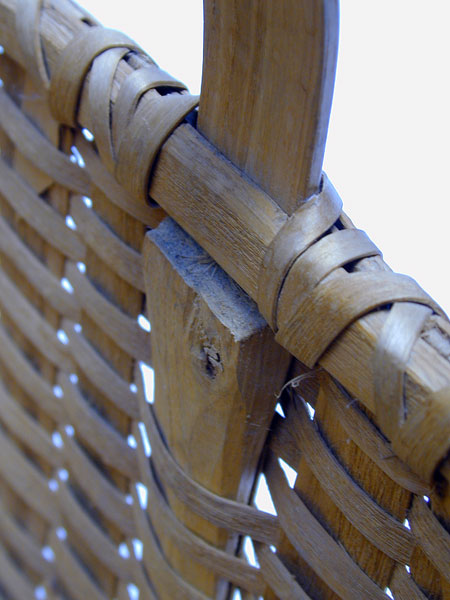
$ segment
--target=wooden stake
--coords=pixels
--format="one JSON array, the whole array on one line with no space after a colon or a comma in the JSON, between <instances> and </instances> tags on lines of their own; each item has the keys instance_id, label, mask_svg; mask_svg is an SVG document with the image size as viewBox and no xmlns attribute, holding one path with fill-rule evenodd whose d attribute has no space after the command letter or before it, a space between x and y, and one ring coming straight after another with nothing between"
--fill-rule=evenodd
<instances>
[{"instance_id":1,"label":"wooden stake","mask_svg":"<svg viewBox=\"0 0 450 600\"><path fill-rule=\"evenodd\" d=\"M259 457L273 414L277 394L283 382L291 358L274 341L272 333L258 312L255 305L203 250L171 220L167 220L147 235L144 245L145 275L149 318L152 324L152 359L155 370L155 410L160 425L175 458L194 480L221 496L245 502L249 500ZM235 551L237 542L236 537L195 515L169 494L170 501L176 514L190 529L215 546ZM212 574L177 552L177 548L163 539L162 544L170 562L191 584L196 585L205 593L214 595L217 585L220 593L220 584Z\"/></svg>"}]
</instances>

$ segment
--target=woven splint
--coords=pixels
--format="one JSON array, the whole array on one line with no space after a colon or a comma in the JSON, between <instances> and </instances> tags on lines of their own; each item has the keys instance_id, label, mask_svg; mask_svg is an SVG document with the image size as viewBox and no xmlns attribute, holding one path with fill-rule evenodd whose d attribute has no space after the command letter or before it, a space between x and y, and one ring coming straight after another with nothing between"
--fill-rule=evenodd
<instances>
[{"instance_id":1,"label":"woven splint","mask_svg":"<svg viewBox=\"0 0 450 600\"><path fill-rule=\"evenodd\" d=\"M126 35L105 28L70 0L0 0L0 283L0 598L68 600L239 599L450 599L450 326L446 315L412 278L391 272L377 247L342 213L342 201L321 168L334 71L336 36L318 33L334 31L336 2L309 3L320 13L306 44L318 46L303 58L311 67L305 114L316 114L291 141L273 132L253 133L252 126L271 94L257 93L251 102L230 104L226 89L247 91L244 71L251 64L262 83L271 61L237 64L234 74L221 69L213 45L221 47L236 19L207 1L205 78L223 78L223 88L203 87L200 99L162 70ZM300 85L295 76L283 83L286 95L272 101L286 115L292 90ZM264 18L276 24L287 8L275 2ZM303 160L282 162L291 142ZM224 126L242 118L243 129Z\"/></svg>"}]
</instances>

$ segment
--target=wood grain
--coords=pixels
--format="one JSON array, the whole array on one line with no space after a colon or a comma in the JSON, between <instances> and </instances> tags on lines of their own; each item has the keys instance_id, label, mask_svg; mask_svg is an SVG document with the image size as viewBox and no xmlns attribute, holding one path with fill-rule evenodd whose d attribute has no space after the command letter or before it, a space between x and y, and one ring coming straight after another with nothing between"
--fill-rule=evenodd
<instances>
[{"instance_id":1,"label":"wood grain","mask_svg":"<svg viewBox=\"0 0 450 600\"><path fill-rule=\"evenodd\" d=\"M229 159L267 192L288 214L292 214L299 205L319 189L334 84L338 39L338 2L334 0L289 0L281 2L206 0L203 7L205 16L203 73L198 125L200 131Z\"/></svg>"},{"instance_id":2,"label":"wood grain","mask_svg":"<svg viewBox=\"0 0 450 600\"><path fill-rule=\"evenodd\" d=\"M160 425L177 461L190 477L217 494L246 503L249 499L261 450L265 440L276 400L275 395L283 381L290 359L273 341L273 335L258 314L255 306L186 234L170 221L166 221L146 238L144 254L147 295L155 352L153 358L155 373L155 409ZM207 523L174 499L171 493L171 502L179 519L191 529L213 545L233 551L236 546L236 537ZM186 579L208 594L223 593L218 579L177 551L176 545L172 545L168 555L173 564ZM163 300L159 293L162 285L166 291ZM178 377L172 377L175 369Z\"/></svg>"}]
</instances>

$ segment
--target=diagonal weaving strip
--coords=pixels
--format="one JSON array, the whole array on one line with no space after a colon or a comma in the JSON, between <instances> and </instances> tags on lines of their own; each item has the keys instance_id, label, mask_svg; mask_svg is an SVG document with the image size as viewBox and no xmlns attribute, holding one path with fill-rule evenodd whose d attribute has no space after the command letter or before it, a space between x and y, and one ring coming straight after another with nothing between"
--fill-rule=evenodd
<instances>
[{"instance_id":1,"label":"diagonal weaving strip","mask_svg":"<svg viewBox=\"0 0 450 600\"><path fill-rule=\"evenodd\" d=\"M195 535L176 518L163 495L159 489L152 466L145 456L141 441L138 445L138 458L141 477L149 492L150 501L147 505L147 512L158 536L163 540L163 533L183 550L189 556L195 556L197 560L219 575L227 579L252 593L260 595L264 593L264 586L258 570L242 560L212 546L203 541L200 537ZM138 438L137 432L134 436Z\"/></svg>"},{"instance_id":2,"label":"diagonal weaving strip","mask_svg":"<svg viewBox=\"0 0 450 600\"><path fill-rule=\"evenodd\" d=\"M77 165L70 161L68 156L55 148L39 130L33 126L29 120L9 97L4 90L0 87L0 125L11 140L22 153L40 169L60 184L81 194L88 194L89 186L89 180L84 171Z\"/></svg>"},{"instance_id":3,"label":"diagonal weaving strip","mask_svg":"<svg viewBox=\"0 0 450 600\"><path fill-rule=\"evenodd\" d=\"M18 0L16 8L15 30L23 57L25 64L29 65L30 72L37 83L42 85L47 89L49 85L49 76L41 45L41 41L39 33L39 23L43 4L43 0Z\"/></svg>"},{"instance_id":4,"label":"diagonal weaving strip","mask_svg":"<svg viewBox=\"0 0 450 600\"><path fill-rule=\"evenodd\" d=\"M288 485L282 471L273 454L269 454L266 471L272 496L279 515L280 521L290 541L302 557L323 579L341 597L351 600L359 600L366 597L376 600L386 600L386 596L381 590L352 560L342 547L337 543L333 539L310 512L302 501ZM301 523L300 527L295 527L295 523Z\"/></svg>"},{"instance_id":5,"label":"diagonal weaving strip","mask_svg":"<svg viewBox=\"0 0 450 600\"><path fill-rule=\"evenodd\" d=\"M353 480L334 456L317 429L308 417L305 408L294 405L287 425L292 431L292 435L296 437L298 448L316 477L322 484L335 503L359 531L386 554L397 560L407 563L411 557L414 545L413 536L404 526L385 511L364 492Z\"/></svg>"},{"instance_id":6,"label":"diagonal weaving strip","mask_svg":"<svg viewBox=\"0 0 450 600\"><path fill-rule=\"evenodd\" d=\"M147 405L140 390L138 394L140 404L141 418L146 426L152 446L152 458L163 481L194 511L206 518L213 523L239 533L249 535L256 540L267 543L271 543L278 538L279 534L278 522L276 518L253 507L241 504L218 496L205 489L194 481L178 466L165 445L158 428L151 406Z\"/></svg>"},{"instance_id":7,"label":"diagonal weaving strip","mask_svg":"<svg viewBox=\"0 0 450 600\"><path fill-rule=\"evenodd\" d=\"M113 81L119 63L126 54L134 52L144 57L142 50L123 33L99 27L92 27L79 34L67 45L51 75L49 98L50 107L54 116L59 122L72 126L77 124L77 111L86 77L90 68L89 100L93 132L97 141L100 156L108 169L115 174L118 181L136 197L146 198L149 178L154 159L167 137L197 105L198 98L187 93L173 93L162 96L155 92L154 88L168 84L175 90L181 88L162 71L143 71L143 77L125 80L125 90L120 101L115 108L114 115L110 115L110 102L113 92ZM139 98L147 92L149 100L144 104L138 105ZM142 136L142 131L152 131L151 137ZM111 130L111 121L116 124L114 137ZM133 100L131 105L124 102L130 99L130 94Z\"/></svg>"}]
</instances>

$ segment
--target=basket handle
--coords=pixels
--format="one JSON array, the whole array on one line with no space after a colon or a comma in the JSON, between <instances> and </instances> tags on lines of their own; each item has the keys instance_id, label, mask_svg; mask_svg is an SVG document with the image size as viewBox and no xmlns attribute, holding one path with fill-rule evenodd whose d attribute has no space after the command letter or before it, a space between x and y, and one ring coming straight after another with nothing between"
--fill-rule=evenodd
<instances>
[{"instance_id":1,"label":"basket handle","mask_svg":"<svg viewBox=\"0 0 450 600\"><path fill-rule=\"evenodd\" d=\"M319 191L324 152L335 78L339 27L338 0L313 0L276 2L212 0L204 0L205 14L203 76L198 125L200 131L224 154L264 189L287 213L292 214L300 204Z\"/></svg>"}]
</instances>

